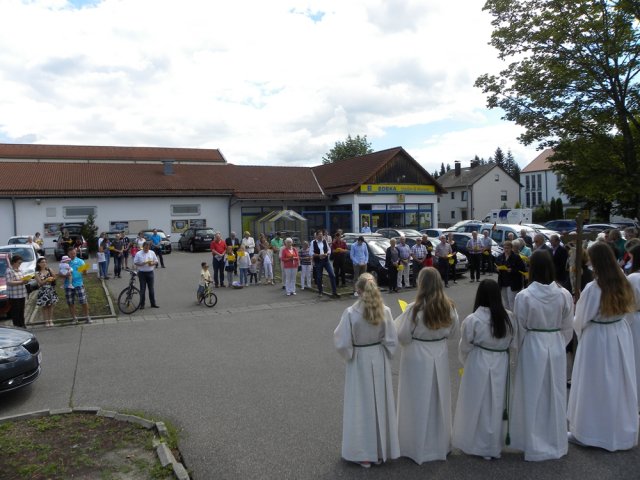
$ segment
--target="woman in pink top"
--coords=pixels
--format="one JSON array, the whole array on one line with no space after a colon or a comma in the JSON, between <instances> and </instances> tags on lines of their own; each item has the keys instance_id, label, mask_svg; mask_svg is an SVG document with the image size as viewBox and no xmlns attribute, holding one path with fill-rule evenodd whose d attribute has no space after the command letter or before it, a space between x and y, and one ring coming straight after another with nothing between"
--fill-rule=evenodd
<instances>
[{"instance_id":1,"label":"woman in pink top","mask_svg":"<svg viewBox=\"0 0 640 480\"><path fill-rule=\"evenodd\" d=\"M283 267L286 296L296 295L295 291L297 271L299 263L299 258L297 249L293 245L292 238L287 238L284 243L284 247L280 250L280 257Z\"/></svg>"}]
</instances>

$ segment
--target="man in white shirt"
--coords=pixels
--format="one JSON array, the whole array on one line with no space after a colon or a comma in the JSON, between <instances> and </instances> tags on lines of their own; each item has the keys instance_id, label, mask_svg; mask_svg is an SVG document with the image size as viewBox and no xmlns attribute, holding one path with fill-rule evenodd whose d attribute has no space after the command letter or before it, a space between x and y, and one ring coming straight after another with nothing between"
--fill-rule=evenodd
<instances>
[{"instance_id":1,"label":"man in white shirt","mask_svg":"<svg viewBox=\"0 0 640 480\"><path fill-rule=\"evenodd\" d=\"M148 286L150 303L152 308L160 308L156 303L154 287L154 271L158 264L158 259L155 253L150 248L151 244L150 240L143 243L143 249L136 253L134 260L134 263L137 267L140 286L141 300L140 309L145 309L145 295Z\"/></svg>"},{"instance_id":2,"label":"man in white shirt","mask_svg":"<svg viewBox=\"0 0 640 480\"><path fill-rule=\"evenodd\" d=\"M323 296L323 286L322 282L323 276L323 268L327 271L329 277L332 290L332 298L339 298L336 287L336 281L332 266L328 259L331 252L330 243L323 238L323 234L321 230L318 230L311 246L315 266L316 282L319 292L319 296Z\"/></svg>"}]
</instances>

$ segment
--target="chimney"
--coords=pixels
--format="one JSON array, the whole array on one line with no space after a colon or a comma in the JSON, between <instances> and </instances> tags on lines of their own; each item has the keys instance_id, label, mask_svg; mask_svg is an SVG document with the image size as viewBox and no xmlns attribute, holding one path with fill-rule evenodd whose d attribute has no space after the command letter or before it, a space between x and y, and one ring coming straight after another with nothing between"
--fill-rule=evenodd
<instances>
[{"instance_id":1,"label":"chimney","mask_svg":"<svg viewBox=\"0 0 640 480\"><path fill-rule=\"evenodd\" d=\"M172 175L174 174L173 163L174 165L174 160L168 159L166 160L162 160L162 161L164 168L164 175Z\"/></svg>"},{"instance_id":2,"label":"chimney","mask_svg":"<svg viewBox=\"0 0 640 480\"><path fill-rule=\"evenodd\" d=\"M479 161L475 160L472 160L470 163L470 167L473 168L477 167L479 165Z\"/></svg>"},{"instance_id":3,"label":"chimney","mask_svg":"<svg viewBox=\"0 0 640 480\"><path fill-rule=\"evenodd\" d=\"M461 162L459 161L455 161L454 164L455 175L456 177L461 175Z\"/></svg>"}]
</instances>

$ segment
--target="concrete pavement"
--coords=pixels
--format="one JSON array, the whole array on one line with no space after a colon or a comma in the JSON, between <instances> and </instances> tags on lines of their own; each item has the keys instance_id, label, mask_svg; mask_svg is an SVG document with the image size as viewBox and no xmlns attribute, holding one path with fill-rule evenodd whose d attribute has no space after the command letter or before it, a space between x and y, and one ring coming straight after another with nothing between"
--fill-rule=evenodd
<instances>
[{"instance_id":1,"label":"concrete pavement","mask_svg":"<svg viewBox=\"0 0 640 480\"><path fill-rule=\"evenodd\" d=\"M0 416L42 409L75 406L96 406L119 411L132 410L170 421L181 430L180 448L186 465L195 479L364 478L508 478L535 479L558 478L639 479L640 450L613 453L570 446L569 456L557 461L537 463L524 462L520 453L506 453L501 460L491 462L454 452L446 462L432 462L419 467L404 458L367 471L340 459L344 365L333 349L332 334L342 312L354 299L318 299L313 292L301 292L295 297L284 297L278 287L252 287L242 290L218 289L219 303L213 309L195 305L195 288L200 261L209 255L177 253L165 257L167 268L158 270L156 282L160 309L140 311L130 317L101 321L93 325L35 330L43 350L43 372L40 379L27 389L0 396ZM446 291L455 300L461 319L471 311L476 286L465 279ZM453 401L458 391L457 339L449 340ZM396 315L400 313L397 298L412 301L414 290L383 296ZM109 284L115 292L126 286L125 278ZM397 384L398 358L393 363L394 380Z\"/></svg>"}]
</instances>

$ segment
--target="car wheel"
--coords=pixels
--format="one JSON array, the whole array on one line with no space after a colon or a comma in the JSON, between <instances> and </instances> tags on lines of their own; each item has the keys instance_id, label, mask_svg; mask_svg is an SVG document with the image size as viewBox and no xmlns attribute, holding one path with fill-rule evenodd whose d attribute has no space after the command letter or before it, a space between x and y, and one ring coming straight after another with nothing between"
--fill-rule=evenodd
<instances>
[{"instance_id":1,"label":"car wheel","mask_svg":"<svg viewBox=\"0 0 640 480\"><path fill-rule=\"evenodd\" d=\"M191 243L189 246L189 250L192 254L193 253L195 252L195 248L194 243Z\"/></svg>"}]
</instances>

